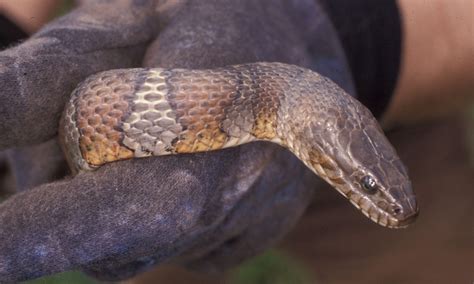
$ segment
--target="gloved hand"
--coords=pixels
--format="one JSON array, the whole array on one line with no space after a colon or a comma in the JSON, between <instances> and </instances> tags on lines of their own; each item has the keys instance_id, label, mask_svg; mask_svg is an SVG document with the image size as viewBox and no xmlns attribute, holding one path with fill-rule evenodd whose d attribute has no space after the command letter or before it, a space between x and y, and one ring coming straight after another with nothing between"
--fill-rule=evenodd
<instances>
[{"instance_id":1,"label":"gloved hand","mask_svg":"<svg viewBox=\"0 0 474 284\"><path fill-rule=\"evenodd\" d=\"M270 1L236 0L215 1L187 0L166 1L134 0L105 1L86 1L72 12L48 25L25 42L0 53L0 150L23 146L7 151L16 177L19 192L0 204L0 282L14 282L71 269L81 269L101 279L116 280L130 277L151 266L166 261L177 262L190 267L214 270L224 269L264 250L288 232L301 215L310 201L319 179L286 150L270 143L255 143L215 152L128 160L106 165L94 172L87 172L55 181L63 175L66 167L56 140L59 119L65 103L74 87L87 76L102 70L142 66L206 68L256 61L276 61L295 64L312 69L331 78L342 87L353 94L350 74L336 36L328 19L315 0Z\"/></svg>"}]
</instances>

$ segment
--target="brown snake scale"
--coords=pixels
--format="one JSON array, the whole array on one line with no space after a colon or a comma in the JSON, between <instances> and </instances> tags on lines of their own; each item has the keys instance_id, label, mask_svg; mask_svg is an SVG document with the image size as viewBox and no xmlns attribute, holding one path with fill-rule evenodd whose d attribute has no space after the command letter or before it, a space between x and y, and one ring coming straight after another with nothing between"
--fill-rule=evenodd
<instances>
[{"instance_id":1,"label":"brown snake scale","mask_svg":"<svg viewBox=\"0 0 474 284\"><path fill-rule=\"evenodd\" d=\"M314 72L297 66L278 63L252 63L208 70L166 69L159 68L111 70L91 76L78 86L67 105L61 122L60 133L62 144L71 167L74 171L91 170L107 163L130 158L208 151L240 145L251 141L264 140L277 143L291 151L314 172L334 187L366 215L379 224L390 227L402 227L412 221L418 210L405 168L375 120L367 109L327 79ZM376 193L365 189L361 180L368 175L376 185Z\"/></svg>"}]
</instances>

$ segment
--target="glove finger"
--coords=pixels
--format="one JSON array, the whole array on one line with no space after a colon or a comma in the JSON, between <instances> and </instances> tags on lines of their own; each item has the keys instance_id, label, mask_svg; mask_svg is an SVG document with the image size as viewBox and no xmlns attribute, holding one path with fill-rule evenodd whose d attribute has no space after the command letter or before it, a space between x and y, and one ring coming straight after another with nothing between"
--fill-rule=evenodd
<instances>
[{"instance_id":1,"label":"glove finger","mask_svg":"<svg viewBox=\"0 0 474 284\"><path fill-rule=\"evenodd\" d=\"M0 204L0 236L2 240L0 244L0 278L2 282L15 282L61 271L81 267L107 266L111 263L118 265L131 262L158 250L161 254L161 259L165 259L175 254L186 240L194 237L201 231L203 226L200 222L200 216L208 198L217 186L213 180L199 184L193 174L195 166L207 172L217 168L199 157L191 159L182 158L180 162L184 163L184 167L178 163L164 164L158 159L143 159L139 161L125 161L116 165L105 166L94 173L83 173L68 181L57 182L19 193ZM156 181L155 176L167 177Z\"/></svg>"},{"instance_id":2,"label":"glove finger","mask_svg":"<svg viewBox=\"0 0 474 284\"><path fill-rule=\"evenodd\" d=\"M110 271L138 261L146 265L163 262L190 251L205 240L210 240L223 230L222 239L208 243L210 248L201 248L202 251L210 251L215 243L222 243L234 234L245 231L246 221L258 216L258 205L265 202L268 216L270 208L283 208L276 206L285 200L294 207L294 200L301 200L298 188L293 189L291 184L274 185L270 180L252 189L265 166L253 164L244 169L245 159L257 158L268 163L278 147L266 153L267 157L262 157L262 147L270 148L262 142L260 146L248 145L245 154L240 154L238 149L231 149L213 153L206 153L189 156L151 158L125 161L111 165L106 165L93 173L81 173L73 179L40 186L17 194L0 204L0 255L0 277L2 281L13 282L80 267L91 271ZM303 166L299 163L295 172L288 170L272 181L277 183L298 175ZM228 225L218 229L226 221L229 214L234 215ZM297 210L286 208L297 213L289 220L295 220L304 204ZM282 166L288 166L287 161L269 176L282 172ZM245 204L255 199L251 208L246 208ZM283 194L272 194L286 187ZM243 170L236 175L237 165ZM288 221L277 227L287 227ZM234 214L239 206L245 207Z\"/></svg>"},{"instance_id":3,"label":"glove finger","mask_svg":"<svg viewBox=\"0 0 474 284\"><path fill-rule=\"evenodd\" d=\"M153 1L140 1L124 0L122 1L97 1L81 6L65 16L50 23L28 40L17 46L0 52L0 84L2 88L2 95L0 99L0 149L46 141L56 135L58 122L66 100L75 86L88 75L102 70L123 67L139 66L146 44L156 35L158 23Z\"/></svg>"},{"instance_id":4,"label":"glove finger","mask_svg":"<svg viewBox=\"0 0 474 284\"><path fill-rule=\"evenodd\" d=\"M226 171L232 169L233 159L222 160L224 155L238 161L240 157L237 149L217 152L211 157L206 153L190 156L166 157L132 160L106 165L95 172L81 173L71 180L42 185L37 188L19 193L0 204L0 238L4 241L0 242L0 279L12 282L42 275L79 267L98 267L119 266L160 251L160 261L168 258L185 249L185 245L204 231L221 221L224 217L223 210L228 210L244 192L235 192L223 197L222 189L227 183L219 184L218 176L228 177L227 182L235 185L234 174ZM257 177L260 171L249 167Z\"/></svg>"}]
</instances>

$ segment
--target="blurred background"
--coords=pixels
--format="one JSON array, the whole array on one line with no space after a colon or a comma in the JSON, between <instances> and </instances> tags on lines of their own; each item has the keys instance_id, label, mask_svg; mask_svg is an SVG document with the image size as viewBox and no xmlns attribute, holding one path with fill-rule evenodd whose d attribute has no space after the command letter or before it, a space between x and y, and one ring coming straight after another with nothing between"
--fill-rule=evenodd
<instances>
[{"instance_id":1,"label":"blurred background","mask_svg":"<svg viewBox=\"0 0 474 284\"><path fill-rule=\"evenodd\" d=\"M233 284L248 283L406 283L473 283L474 274L474 103L470 103L453 112L388 130L387 135L407 166L419 201L420 215L416 223L405 230L392 230L383 228L373 223L363 216L333 190L328 187L319 189L313 203L291 233L275 248L250 260L231 271L221 274L209 274L193 272L171 265L160 266L124 283L229 283ZM72 1L50 0L0 0L0 11L29 34L33 33L45 23L72 8ZM98 283L79 272L71 271L39 279L25 283ZM12 183L6 163L0 163L0 188ZM461 90L456 89L456 78L449 88L439 88L440 96L449 97ZM418 88L405 88L398 91L409 97ZM465 40L474 40L473 26L471 21L471 38ZM474 86L467 95L474 98ZM431 108L430 104L425 104L423 108Z\"/></svg>"}]
</instances>

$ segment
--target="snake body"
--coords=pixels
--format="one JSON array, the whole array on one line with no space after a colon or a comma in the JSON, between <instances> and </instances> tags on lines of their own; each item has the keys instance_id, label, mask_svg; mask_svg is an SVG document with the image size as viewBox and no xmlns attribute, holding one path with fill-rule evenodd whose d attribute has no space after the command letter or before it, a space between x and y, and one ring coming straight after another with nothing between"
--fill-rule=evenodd
<instances>
[{"instance_id":1,"label":"snake body","mask_svg":"<svg viewBox=\"0 0 474 284\"><path fill-rule=\"evenodd\" d=\"M367 109L328 79L312 71L297 66L278 63L253 63L206 70L147 68L110 70L91 76L78 86L68 102L61 121L60 131L63 147L71 167L75 171L92 170L104 164L125 159L216 150L261 140L274 142L290 150L309 168L335 188L372 220L386 227L402 227L414 220L418 210L406 170L375 120Z\"/></svg>"}]
</instances>

